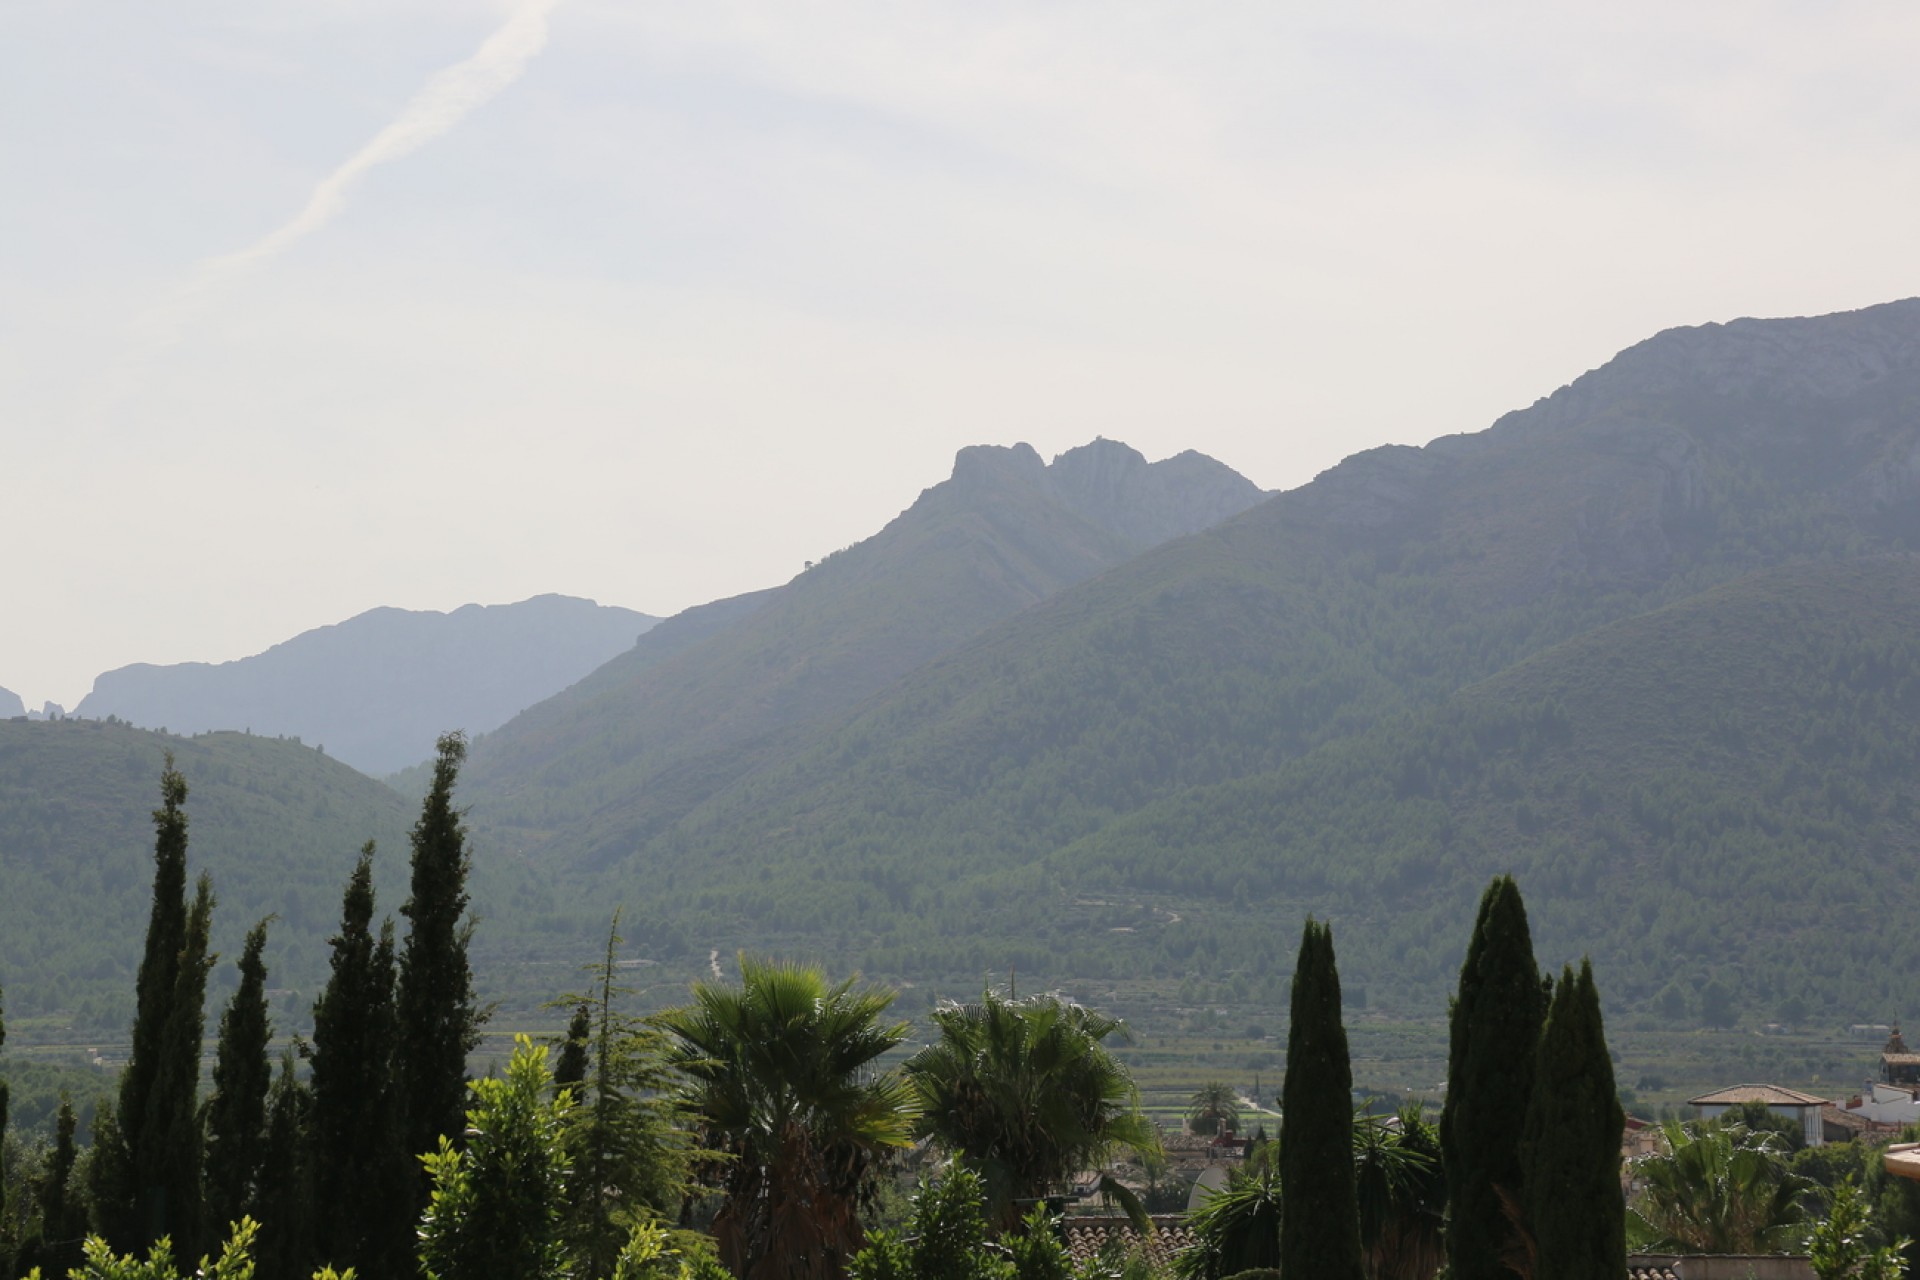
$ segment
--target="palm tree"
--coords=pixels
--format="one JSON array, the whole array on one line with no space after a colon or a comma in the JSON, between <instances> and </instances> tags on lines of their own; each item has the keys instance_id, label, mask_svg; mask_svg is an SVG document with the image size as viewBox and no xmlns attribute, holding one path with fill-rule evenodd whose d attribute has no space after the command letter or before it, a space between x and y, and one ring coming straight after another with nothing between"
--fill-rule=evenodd
<instances>
[{"instance_id":1,"label":"palm tree","mask_svg":"<svg viewBox=\"0 0 1920 1280\"><path fill-rule=\"evenodd\" d=\"M1372 1280L1421 1280L1434 1274L1445 1260L1441 1232L1447 1191L1437 1127L1427 1120L1417 1103L1388 1118L1355 1110L1353 1148L1364 1266Z\"/></svg>"},{"instance_id":2,"label":"palm tree","mask_svg":"<svg viewBox=\"0 0 1920 1280\"><path fill-rule=\"evenodd\" d=\"M1137 1090L1128 1071L1104 1045L1109 1036L1125 1036L1125 1024L1054 993L1016 999L989 990L974 1004L944 1003L931 1014L940 1038L912 1057L902 1070L921 1108L918 1131L974 1166L986 1186L991 1217L1003 1230L1014 1226L1024 1211L1022 1204L1061 1190L1076 1172L1102 1164L1118 1148L1147 1153L1159 1149L1158 1131L1139 1110ZM1104 1175L1100 1187L1144 1227L1147 1218L1136 1195Z\"/></svg>"},{"instance_id":3,"label":"palm tree","mask_svg":"<svg viewBox=\"0 0 1920 1280\"><path fill-rule=\"evenodd\" d=\"M1246 1168L1230 1170L1225 1186L1212 1194L1188 1217L1188 1226L1197 1244L1179 1253L1172 1269L1178 1280L1221 1280L1256 1268L1278 1268L1281 1200L1277 1163L1270 1152L1250 1159Z\"/></svg>"},{"instance_id":4,"label":"palm tree","mask_svg":"<svg viewBox=\"0 0 1920 1280\"><path fill-rule=\"evenodd\" d=\"M1788 1171L1785 1146L1775 1134L1749 1130L1742 1125L1669 1121L1662 1127L1668 1151L1636 1158L1631 1171L1642 1186L1628 1212L1628 1239L1635 1247L1680 1253L1742 1254L1767 1252L1800 1242L1808 1224L1804 1200L1818 1185Z\"/></svg>"},{"instance_id":5,"label":"palm tree","mask_svg":"<svg viewBox=\"0 0 1920 1280\"><path fill-rule=\"evenodd\" d=\"M836 1280L863 1240L857 1210L869 1198L885 1155L911 1142L911 1094L897 1076L875 1070L874 1062L906 1037L906 1023L880 1024L894 993L873 989L853 990L852 979L831 986L817 969L756 960L741 956L741 984L696 983L693 1003L657 1014L653 1022L672 1037L669 1059L689 1082L687 1101L704 1144L723 1158L712 1170L726 1197L712 1227L723 1262L742 1280Z\"/></svg>"},{"instance_id":6,"label":"palm tree","mask_svg":"<svg viewBox=\"0 0 1920 1280\"><path fill-rule=\"evenodd\" d=\"M1190 1097L1186 1116L1190 1132L1200 1135L1232 1134L1237 1131L1239 1120L1239 1098L1232 1086L1222 1081L1207 1081Z\"/></svg>"}]
</instances>

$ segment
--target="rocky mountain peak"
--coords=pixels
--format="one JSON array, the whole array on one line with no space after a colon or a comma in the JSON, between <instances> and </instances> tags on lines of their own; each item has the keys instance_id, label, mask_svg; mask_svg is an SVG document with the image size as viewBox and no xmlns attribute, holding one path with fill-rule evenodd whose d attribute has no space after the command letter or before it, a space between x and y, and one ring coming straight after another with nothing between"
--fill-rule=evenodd
<instances>
[{"instance_id":1,"label":"rocky mountain peak","mask_svg":"<svg viewBox=\"0 0 1920 1280\"><path fill-rule=\"evenodd\" d=\"M1100 437L1062 453L1046 464L1030 444L969 446L958 452L949 486L963 495L974 495L1016 486L1035 489L1101 529L1121 536L1141 549L1210 527L1260 502L1267 493L1228 466L1191 449L1153 464L1125 442Z\"/></svg>"}]
</instances>

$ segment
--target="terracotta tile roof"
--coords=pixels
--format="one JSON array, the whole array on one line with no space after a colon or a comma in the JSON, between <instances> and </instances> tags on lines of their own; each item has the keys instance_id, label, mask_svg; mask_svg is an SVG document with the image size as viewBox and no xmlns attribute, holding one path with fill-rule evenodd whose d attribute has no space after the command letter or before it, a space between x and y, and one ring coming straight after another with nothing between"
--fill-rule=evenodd
<instances>
[{"instance_id":1,"label":"terracotta tile roof","mask_svg":"<svg viewBox=\"0 0 1920 1280\"><path fill-rule=\"evenodd\" d=\"M1630 1258L1627 1269L1627 1280L1679 1280L1677 1273L1664 1263L1640 1264Z\"/></svg>"},{"instance_id":2,"label":"terracotta tile roof","mask_svg":"<svg viewBox=\"0 0 1920 1280\"><path fill-rule=\"evenodd\" d=\"M1063 1224L1069 1254L1076 1265L1095 1259L1109 1240L1118 1239L1131 1243L1140 1239L1125 1215L1073 1215L1064 1219ZM1193 1246L1195 1240L1182 1215L1165 1215L1152 1217L1153 1231L1146 1239L1146 1256L1157 1265L1166 1265L1178 1253Z\"/></svg>"},{"instance_id":3,"label":"terracotta tile roof","mask_svg":"<svg viewBox=\"0 0 1920 1280\"><path fill-rule=\"evenodd\" d=\"M1688 1100L1690 1105L1698 1106L1717 1105L1737 1105L1754 1102L1770 1105L1807 1107L1827 1105L1828 1100L1790 1089L1770 1084L1742 1084Z\"/></svg>"}]
</instances>

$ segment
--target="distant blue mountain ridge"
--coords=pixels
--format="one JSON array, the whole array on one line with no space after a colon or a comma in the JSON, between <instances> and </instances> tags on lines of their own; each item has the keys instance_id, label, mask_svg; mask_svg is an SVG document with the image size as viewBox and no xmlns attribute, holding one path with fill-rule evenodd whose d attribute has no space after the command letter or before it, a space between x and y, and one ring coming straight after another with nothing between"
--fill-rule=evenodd
<instances>
[{"instance_id":1,"label":"distant blue mountain ridge","mask_svg":"<svg viewBox=\"0 0 1920 1280\"><path fill-rule=\"evenodd\" d=\"M657 620L647 614L551 593L512 604L464 606L448 613L378 607L337 624L302 633L257 655L223 663L135 664L103 673L73 714L91 718L118 717L139 726L189 734L222 728L296 737L367 773L384 776L429 757L437 735L453 728L481 734L567 687L631 646Z\"/></svg>"}]
</instances>

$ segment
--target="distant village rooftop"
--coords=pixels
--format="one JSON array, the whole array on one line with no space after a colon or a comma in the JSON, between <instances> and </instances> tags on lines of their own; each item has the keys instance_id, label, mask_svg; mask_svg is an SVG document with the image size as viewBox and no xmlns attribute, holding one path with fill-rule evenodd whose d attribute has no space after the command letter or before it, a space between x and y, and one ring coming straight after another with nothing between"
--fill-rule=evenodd
<instances>
[{"instance_id":1,"label":"distant village rooftop","mask_svg":"<svg viewBox=\"0 0 1920 1280\"><path fill-rule=\"evenodd\" d=\"M1827 1105L1829 1100L1784 1087L1768 1084L1741 1084L1688 1100L1688 1105L1700 1107L1745 1105L1751 1103L1759 1103L1772 1107L1818 1107Z\"/></svg>"}]
</instances>

